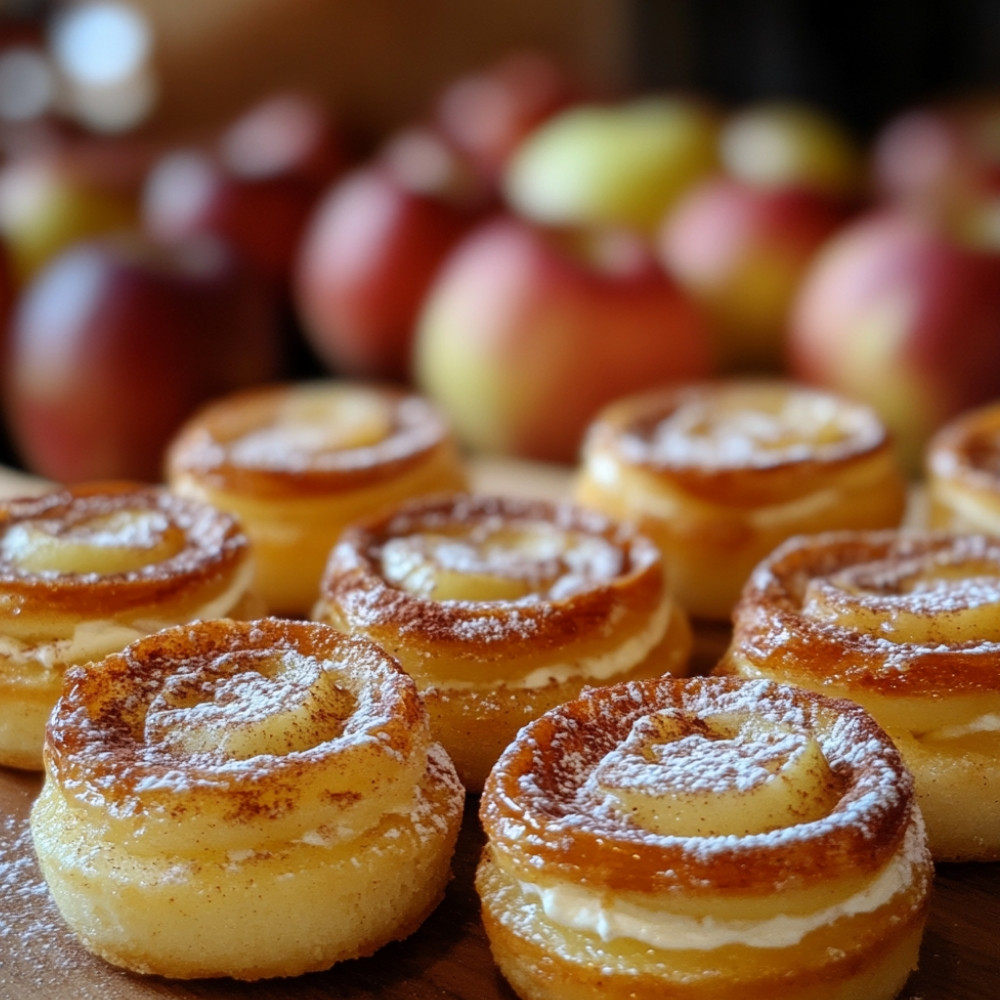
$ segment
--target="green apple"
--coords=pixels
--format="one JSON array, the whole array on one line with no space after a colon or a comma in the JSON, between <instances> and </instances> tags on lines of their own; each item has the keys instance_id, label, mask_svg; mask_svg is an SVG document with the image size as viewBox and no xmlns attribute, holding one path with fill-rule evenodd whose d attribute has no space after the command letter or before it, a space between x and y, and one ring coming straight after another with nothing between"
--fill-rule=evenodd
<instances>
[{"instance_id":1,"label":"green apple","mask_svg":"<svg viewBox=\"0 0 1000 1000\"><path fill-rule=\"evenodd\" d=\"M815 105L782 100L768 100L749 104L735 112L722 123L719 136L720 154L724 167L730 175L758 186L786 188L799 187L852 202L862 194L865 174L865 162L862 150L855 138L838 119Z\"/></svg>"},{"instance_id":2,"label":"green apple","mask_svg":"<svg viewBox=\"0 0 1000 1000\"><path fill-rule=\"evenodd\" d=\"M0 170L0 234L6 242L18 282L23 283L59 252L79 240L135 226L138 220L138 179L147 162L125 149L109 142L103 150L97 143L77 149L70 148L29 154L7 161Z\"/></svg>"},{"instance_id":3,"label":"green apple","mask_svg":"<svg viewBox=\"0 0 1000 1000\"><path fill-rule=\"evenodd\" d=\"M610 104L580 103L550 117L524 140L508 162L504 178L504 192L515 211L537 222L556 225L613 225L651 232L680 194L716 168L718 116L706 103L684 96L652 96Z\"/></svg>"}]
</instances>

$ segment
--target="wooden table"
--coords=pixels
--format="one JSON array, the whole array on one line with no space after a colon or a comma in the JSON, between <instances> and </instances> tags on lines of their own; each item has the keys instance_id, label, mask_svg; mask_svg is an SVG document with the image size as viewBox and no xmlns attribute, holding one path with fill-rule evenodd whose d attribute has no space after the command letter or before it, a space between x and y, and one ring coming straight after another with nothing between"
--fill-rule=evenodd
<instances>
[{"instance_id":1,"label":"wooden table","mask_svg":"<svg viewBox=\"0 0 1000 1000\"><path fill-rule=\"evenodd\" d=\"M402 1000L513 1000L514 996L494 968L480 922L472 875L482 844L474 799L470 799L455 862L455 875L443 903L416 934L368 959L344 964L322 974L254 984L213 981L178 983L136 977L119 971L86 953L62 924L34 862L26 823L30 804L39 787L39 777L0 769L0 1000L141 1000L145 998L217 998L221 1000L311 1000L341 998ZM902 1000L997 1000L1000 996L1000 864L940 865L919 967L901 995ZM558 495L566 484L563 476L551 470L492 464L477 470L477 483L484 489L505 487L510 492ZM699 666L708 667L725 641L725 634L701 631L697 648ZM7 492L34 483L13 481ZM6 482L0 473L0 492Z\"/></svg>"}]
</instances>

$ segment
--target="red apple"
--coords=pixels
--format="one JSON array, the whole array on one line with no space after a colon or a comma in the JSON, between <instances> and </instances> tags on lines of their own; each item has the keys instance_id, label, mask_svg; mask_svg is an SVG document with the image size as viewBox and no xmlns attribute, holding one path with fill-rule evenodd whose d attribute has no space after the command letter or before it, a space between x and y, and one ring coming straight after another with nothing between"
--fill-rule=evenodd
<instances>
[{"instance_id":1,"label":"red apple","mask_svg":"<svg viewBox=\"0 0 1000 1000\"><path fill-rule=\"evenodd\" d=\"M782 189L790 187L803 188L846 202L854 202L863 196L865 184L863 151L855 138L837 118L816 105L784 100L762 100L747 105L734 112L722 123L719 134L720 156L727 173L751 184Z\"/></svg>"},{"instance_id":2,"label":"red apple","mask_svg":"<svg viewBox=\"0 0 1000 1000\"><path fill-rule=\"evenodd\" d=\"M890 208L861 217L836 234L814 259L794 307L789 343L789 363L793 374L871 404L896 434L902 458L913 472L918 471L928 437L937 427L960 411L1000 396L1000 254L962 245L925 220Z\"/></svg>"},{"instance_id":3,"label":"red apple","mask_svg":"<svg viewBox=\"0 0 1000 1000\"><path fill-rule=\"evenodd\" d=\"M206 148L174 149L165 154L151 170L143 196L143 222L148 231L158 240L184 239L197 235L214 235L225 239L242 252L260 273L281 284L287 280L294 253L312 209L327 186L343 170L347 160L345 141L331 115L320 103L306 95L289 93L271 96L250 109L221 132L216 141Z\"/></svg>"},{"instance_id":4,"label":"red apple","mask_svg":"<svg viewBox=\"0 0 1000 1000\"><path fill-rule=\"evenodd\" d=\"M25 288L11 322L4 376L4 405L15 447L28 470L59 482L121 477L158 480L162 457L166 442L195 406L226 391L277 377L280 373L280 344L273 299L230 250L208 239L161 248L132 235L78 243L52 260Z\"/></svg>"},{"instance_id":5,"label":"red apple","mask_svg":"<svg viewBox=\"0 0 1000 1000\"><path fill-rule=\"evenodd\" d=\"M477 175L431 132L418 128L395 137L377 159L362 166L333 186L315 210L299 249L294 268L294 298L306 339L320 359L334 371L361 377L406 380L410 375L414 323L424 296L446 254L483 214L486 194Z\"/></svg>"},{"instance_id":6,"label":"red apple","mask_svg":"<svg viewBox=\"0 0 1000 1000\"><path fill-rule=\"evenodd\" d=\"M879 193L888 198L905 200L935 197L958 185L975 184L1000 170L1000 96L982 96L914 107L891 118L876 135L872 150L873 168Z\"/></svg>"},{"instance_id":7,"label":"red apple","mask_svg":"<svg viewBox=\"0 0 1000 1000\"><path fill-rule=\"evenodd\" d=\"M823 195L803 188L760 187L736 179L716 178L702 183L686 194L667 217L659 233L659 250L664 263L679 282L701 302L710 316L721 366L729 370L757 369L775 371L782 367L789 309L810 259L846 218L842 205Z\"/></svg>"},{"instance_id":8,"label":"red apple","mask_svg":"<svg viewBox=\"0 0 1000 1000\"><path fill-rule=\"evenodd\" d=\"M0 344L3 339L3 331L6 331L10 313L17 294L12 259L4 240L0 239Z\"/></svg>"},{"instance_id":9,"label":"red apple","mask_svg":"<svg viewBox=\"0 0 1000 1000\"><path fill-rule=\"evenodd\" d=\"M459 77L445 87L434 104L434 120L447 140L466 156L490 179L498 180L509 158L530 132L548 118L580 98L579 88L555 59L541 52L525 50L508 53L482 69Z\"/></svg>"},{"instance_id":10,"label":"red apple","mask_svg":"<svg viewBox=\"0 0 1000 1000\"><path fill-rule=\"evenodd\" d=\"M620 395L665 383L706 376L712 369L708 337L700 311L664 272L638 236L605 233L592 244L577 245L515 217L502 217L482 224L452 252L431 289L417 328L416 373L418 386L449 415L459 436L474 449L548 461L573 462L586 426L600 407Z\"/></svg>"},{"instance_id":11,"label":"red apple","mask_svg":"<svg viewBox=\"0 0 1000 1000\"><path fill-rule=\"evenodd\" d=\"M968 236L1000 247L1000 95L985 95L915 107L892 118L875 137L872 149L872 169L877 192L882 198L932 216Z\"/></svg>"}]
</instances>

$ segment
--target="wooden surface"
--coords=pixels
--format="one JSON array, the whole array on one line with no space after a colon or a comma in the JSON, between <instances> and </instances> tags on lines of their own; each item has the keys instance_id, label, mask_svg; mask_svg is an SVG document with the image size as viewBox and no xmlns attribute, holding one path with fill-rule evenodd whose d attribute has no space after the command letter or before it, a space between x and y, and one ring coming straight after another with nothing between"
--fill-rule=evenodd
<instances>
[{"instance_id":1,"label":"wooden surface","mask_svg":"<svg viewBox=\"0 0 1000 1000\"><path fill-rule=\"evenodd\" d=\"M455 861L453 880L442 904L411 939L387 947L370 959L342 964L325 973L253 984L213 981L174 983L122 973L86 953L62 924L35 865L27 827L28 810L41 782L38 776L0 770L0 1000L142 1000L146 998L217 998L223 1000L309 1000L346 998L398 1000L514 1000L514 995L495 971L480 923L472 878L482 843L474 798L470 800ZM938 866L930 919L921 952L920 966L901 995L902 1000L997 1000L1000 996L1000 864ZM565 483L560 473L511 465L489 465L477 470L478 484L485 488L510 487L509 492L557 495ZM706 669L725 643L725 633L700 631L696 659ZM0 492L15 492L35 484L9 481L0 471Z\"/></svg>"}]
</instances>

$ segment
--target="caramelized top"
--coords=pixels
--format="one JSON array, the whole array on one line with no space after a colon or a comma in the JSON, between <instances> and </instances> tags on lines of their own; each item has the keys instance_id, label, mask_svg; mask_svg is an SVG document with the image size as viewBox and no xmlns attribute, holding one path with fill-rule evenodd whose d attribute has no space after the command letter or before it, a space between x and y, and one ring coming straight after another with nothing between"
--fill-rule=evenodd
<instances>
[{"instance_id":1,"label":"caramelized top","mask_svg":"<svg viewBox=\"0 0 1000 1000\"><path fill-rule=\"evenodd\" d=\"M235 518L201 502L182 498L158 488L122 483L88 485L0 503L0 610L13 627L38 617L102 618L147 610L162 616L163 605L178 601L197 606L232 584L236 570L250 559L249 542Z\"/></svg>"},{"instance_id":2,"label":"caramelized top","mask_svg":"<svg viewBox=\"0 0 1000 1000\"><path fill-rule=\"evenodd\" d=\"M361 630L392 649L402 639L407 647L450 658L450 668L470 680L479 676L478 665L489 660L514 670L520 656L527 670L537 657L571 649L575 642L592 642L595 649L614 639L616 627L633 616L650 616L668 600L659 552L649 540L598 514L569 505L529 499L453 494L413 500L362 524L350 526L332 551L323 580L317 614L350 630Z\"/></svg>"},{"instance_id":3,"label":"caramelized top","mask_svg":"<svg viewBox=\"0 0 1000 1000\"><path fill-rule=\"evenodd\" d=\"M522 879L567 879L610 891L659 892L677 888L696 893L727 891L763 894L879 869L898 849L913 818L912 780L892 742L860 706L766 681L695 677L684 680L665 678L594 688L524 727L496 765L483 790L480 813L487 835Z\"/></svg>"},{"instance_id":4,"label":"caramelized top","mask_svg":"<svg viewBox=\"0 0 1000 1000\"><path fill-rule=\"evenodd\" d=\"M408 809L415 785L426 769L429 735L425 713L414 684L388 655L365 639L349 637L323 624L273 619L243 622L221 619L168 628L138 641L97 663L68 670L66 688L51 717L45 745L46 772L82 810L92 812L98 829L108 827L136 840L136 850L153 849L180 840L199 847L253 848L272 839L292 839L366 828L387 809Z\"/></svg>"},{"instance_id":5,"label":"caramelized top","mask_svg":"<svg viewBox=\"0 0 1000 1000\"><path fill-rule=\"evenodd\" d=\"M213 488L266 498L336 493L387 480L424 461L433 450L455 447L448 426L437 410L424 398L392 387L323 381L257 388L234 393L201 409L180 431L167 453L168 476L194 475Z\"/></svg>"},{"instance_id":6,"label":"caramelized top","mask_svg":"<svg viewBox=\"0 0 1000 1000\"><path fill-rule=\"evenodd\" d=\"M1000 690L1000 672L996 666L1000 651L1000 540L986 536L930 532L882 531L874 532L836 532L791 539L760 564L751 577L734 612L733 648L752 665L810 685L829 684L845 689L900 695L939 695Z\"/></svg>"},{"instance_id":7,"label":"caramelized top","mask_svg":"<svg viewBox=\"0 0 1000 1000\"><path fill-rule=\"evenodd\" d=\"M824 391L771 380L737 379L673 387L622 399L603 410L589 430L583 455L593 461L604 454L627 466L644 469L705 500L741 506L752 506L796 499L823 487L823 477L843 466L877 455L890 456L890 443L885 427L872 409Z\"/></svg>"}]
</instances>

